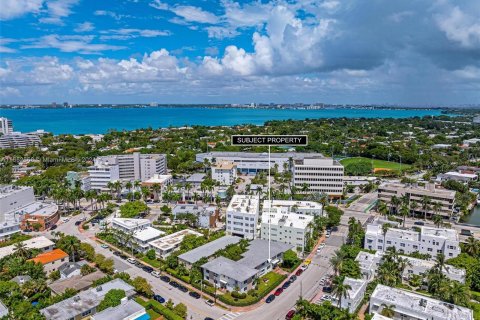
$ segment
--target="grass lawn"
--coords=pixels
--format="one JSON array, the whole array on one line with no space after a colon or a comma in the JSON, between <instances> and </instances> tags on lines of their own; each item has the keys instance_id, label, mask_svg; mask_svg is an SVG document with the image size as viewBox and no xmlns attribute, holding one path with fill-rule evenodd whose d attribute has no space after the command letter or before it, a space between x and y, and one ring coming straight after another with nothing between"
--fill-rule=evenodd
<instances>
[{"instance_id":1,"label":"grass lawn","mask_svg":"<svg viewBox=\"0 0 480 320\"><path fill-rule=\"evenodd\" d=\"M473 311L474 315L473 313L474 320L480 320L480 303L473 303L471 304Z\"/></svg>"},{"instance_id":2,"label":"grass lawn","mask_svg":"<svg viewBox=\"0 0 480 320\"><path fill-rule=\"evenodd\" d=\"M158 268L160 268L161 267L162 263L156 259L149 259L149 258L145 256L140 259L153 267Z\"/></svg>"},{"instance_id":3,"label":"grass lawn","mask_svg":"<svg viewBox=\"0 0 480 320\"><path fill-rule=\"evenodd\" d=\"M174 312L158 302L152 299L147 301L146 301L139 297L138 297L134 300L141 305L146 308L147 312L151 317L153 319L151 320L156 319L160 317L161 316L168 320L182 320L183 318L174 313ZM156 317L151 316L156 315Z\"/></svg>"},{"instance_id":4,"label":"grass lawn","mask_svg":"<svg viewBox=\"0 0 480 320\"><path fill-rule=\"evenodd\" d=\"M399 171L400 169L400 163L382 160L374 159L373 160L373 165L374 169L387 169L395 171ZM372 159L367 158L363 157L353 157L351 158L347 158L340 160L340 163L345 166L352 163L358 162L362 162L367 161L371 163ZM412 166L408 164L402 164L401 166L402 170L408 169Z\"/></svg>"}]
</instances>

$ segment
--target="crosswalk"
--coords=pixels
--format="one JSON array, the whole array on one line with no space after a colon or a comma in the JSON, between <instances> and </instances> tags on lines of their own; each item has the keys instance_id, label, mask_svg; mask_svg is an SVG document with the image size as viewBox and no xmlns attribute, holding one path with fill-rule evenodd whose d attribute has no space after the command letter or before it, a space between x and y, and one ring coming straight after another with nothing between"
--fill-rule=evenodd
<instances>
[{"instance_id":1,"label":"crosswalk","mask_svg":"<svg viewBox=\"0 0 480 320\"><path fill-rule=\"evenodd\" d=\"M229 313L224 315L220 318L217 320L231 320L235 319L242 314L239 312L235 312L233 313Z\"/></svg>"}]
</instances>

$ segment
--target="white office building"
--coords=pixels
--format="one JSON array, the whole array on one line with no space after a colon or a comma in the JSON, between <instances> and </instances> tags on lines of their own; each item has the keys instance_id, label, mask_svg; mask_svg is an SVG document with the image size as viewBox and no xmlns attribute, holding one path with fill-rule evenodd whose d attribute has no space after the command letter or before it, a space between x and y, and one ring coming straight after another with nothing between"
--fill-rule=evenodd
<instances>
[{"instance_id":1,"label":"white office building","mask_svg":"<svg viewBox=\"0 0 480 320\"><path fill-rule=\"evenodd\" d=\"M167 173L167 164L166 155L162 154L140 154L138 151L131 154L111 155L98 157L96 160L118 165L119 171L119 179L127 181L139 180L144 181L152 178L155 174L164 175Z\"/></svg>"},{"instance_id":2,"label":"white office building","mask_svg":"<svg viewBox=\"0 0 480 320\"><path fill-rule=\"evenodd\" d=\"M420 319L437 320L473 320L473 310L463 307L451 304L412 292L399 289L378 284L375 289L370 298L369 313L376 313L380 314L385 306L393 306L394 312L393 320L416 320Z\"/></svg>"},{"instance_id":3,"label":"white office building","mask_svg":"<svg viewBox=\"0 0 480 320\"><path fill-rule=\"evenodd\" d=\"M263 203L263 209L266 210L272 206L273 208L278 207L286 208L286 211L301 214L310 215L314 216L321 215L323 210L322 209L323 206L319 203L311 201L282 200L276 200L266 201L266 199Z\"/></svg>"},{"instance_id":4,"label":"white office building","mask_svg":"<svg viewBox=\"0 0 480 320\"><path fill-rule=\"evenodd\" d=\"M4 117L0 117L0 134L7 135L12 134L13 132L13 125L12 120L8 119Z\"/></svg>"},{"instance_id":5,"label":"white office building","mask_svg":"<svg viewBox=\"0 0 480 320\"><path fill-rule=\"evenodd\" d=\"M293 183L299 192L301 193L304 185L308 186L307 193L324 193L333 198L341 197L343 193L343 189L344 167L337 161L331 158L315 157L311 157L303 159L295 160L293 164Z\"/></svg>"},{"instance_id":6,"label":"white office building","mask_svg":"<svg viewBox=\"0 0 480 320\"><path fill-rule=\"evenodd\" d=\"M314 219L314 216L296 213L290 211L285 207L274 207L270 209L264 207L262 215L261 230L261 238L266 240L270 239L292 245L300 252L304 252L307 241L312 230L312 226L311 225Z\"/></svg>"},{"instance_id":7,"label":"white office building","mask_svg":"<svg viewBox=\"0 0 480 320\"><path fill-rule=\"evenodd\" d=\"M89 167L88 171L90 178L90 185L91 189L101 191L109 191L108 184L120 180L119 165L111 162L106 159L101 158L97 158L94 165Z\"/></svg>"},{"instance_id":8,"label":"white office building","mask_svg":"<svg viewBox=\"0 0 480 320\"><path fill-rule=\"evenodd\" d=\"M395 228L389 228L384 235L381 225L375 224L369 224L366 231L364 249L384 251L389 247L395 247L401 253L409 254L414 252L418 252L424 254L428 254L433 258L439 253L443 253L447 259L457 257L461 251L459 243L459 238L456 230L452 229L445 229L422 226L420 232Z\"/></svg>"},{"instance_id":9,"label":"white office building","mask_svg":"<svg viewBox=\"0 0 480 320\"><path fill-rule=\"evenodd\" d=\"M218 182L222 185L229 186L234 184L237 178L237 167L234 163L226 161L218 162L211 167L211 175L213 180Z\"/></svg>"},{"instance_id":10,"label":"white office building","mask_svg":"<svg viewBox=\"0 0 480 320\"><path fill-rule=\"evenodd\" d=\"M259 214L259 196L239 195L234 195L228 206L226 213L226 230L227 234L240 236L247 239L253 239L257 237L257 229Z\"/></svg>"},{"instance_id":11,"label":"white office building","mask_svg":"<svg viewBox=\"0 0 480 320\"><path fill-rule=\"evenodd\" d=\"M243 174L255 174L264 171L268 171L269 167L269 157L268 153L240 152L210 152L208 153L201 153L196 155L196 161L202 163L203 163L206 158L210 163L227 161L235 164L239 172ZM270 158L270 168L279 170L277 172L282 172L285 170L290 171L294 160L297 159L303 159L306 157L314 157L321 156L321 154L315 153L306 153L289 152L285 153L271 153Z\"/></svg>"}]
</instances>

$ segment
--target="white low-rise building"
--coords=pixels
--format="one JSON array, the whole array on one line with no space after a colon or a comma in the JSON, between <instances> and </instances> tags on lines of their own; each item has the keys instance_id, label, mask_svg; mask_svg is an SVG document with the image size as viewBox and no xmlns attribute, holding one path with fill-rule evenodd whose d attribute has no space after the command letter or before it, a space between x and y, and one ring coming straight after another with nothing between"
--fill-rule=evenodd
<instances>
[{"instance_id":1,"label":"white low-rise building","mask_svg":"<svg viewBox=\"0 0 480 320\"><path fill-rule=\"evenodd\" d=\"M447 259L457 257L461 251L459 243L459 239L457 231L453 229L445 229L422 226L420 232L395 228L390 228L383 234L382 226L377 224L369 224L366 231L364 249L384 251L390 247L395 247L401 253L409 254L414 252L418 252L424 254L428 254L433 258L439 253L443 253Z\"/></svg>"},{"instance_id":2,"label":"white low-rise building","mask_svg":"<svg viewBox=\"0 0 480 320\"><path fill-rule=\"evenodd\" d=\"M53 250L55 246L54 242L44 236L35 237L21 242L25 247L27 249L34 249L40 252L45 252ZM1 259L15 253L16 249L14 244L9 246L3 247L0 248L0 259Z\"/></svg>"},{"instance_id":3,"label":"white low-rise building","mask_svg":"<svg viewBox=\"0 0 480 320\"><path fill-rule=\"evenodd\" d=\"M442 182L451 180L466 183L478 180L478 178L477 174L471 173L463 173L452 171L443 174L439 174L437 177L437 181Z\"/></svg>"},{"instance_id":4,"label":"white low-rise building","mask_svg":"<svg viewBox=\"0 0 480 320\"><path fill-rule=\"evenodd\" d=\"M108 184L120 180L119 165L116 163L104 158L97 158L92 166L88 167L88 173L90 177L90 188L94 190L101 191L109 191Z\"/></svg>"},{"instance_id":5,"label":"white low-rise building","mask_svg":"<svg viewBox=\"0 0 480 320\"><path fill-rule=\"evenodd\" d=\"M369 313L381 313L385 306L392 306L395 312L392 319L399 320L415 320L419 319L432 320L473 320L473 311L467 308L451 304L412 292L399 289L378 284L370 298Z\"/></svg>"},{"instance_id":6,"label":"white low-rise building","mask_svg":"<svg viewBox=\"0 0 480 320\"><path fill-rule=\"evenodd\" d=\"M144 229L151 226L151 221L147 219L122 218L114 218L111 220L112 226L112 228L120 230L127 233L131 232L135 232L135 231Z\"/></svg>"},{"instance_id":7,"label":"white low-rise building","mask_svg":"<svg viewBox=\"0 0 480 320\"><path fill-rule=\"evenodd\" d=\"M163 237L153 241L149 242L150 248L154 249L158 257L164 259L170 255L174 251L178 248L186 235L202 236L202 234L195 231L189 229L185 229Z\"/></svg>"},{"instance_id":8,"label":"white low-rise building","mask_svg":"<svg viewBox=\"0 0 480 320\"><path fill-rule=\"evenodd\" d=\"M343 284L351 287L347 292L347 297L342 297L341 302L340 308L347 309L351 313L355 313L356 310L360 305L364 296L368 283L368 281L361 279L356 279L348 277L345 277ZM335 304L338 305L338 300Z\"/></svg>"},{"instance_id":9,"label":"white low-rise building","mask_svg":"<svg viewBox=\"0 0 480 320\"><path fill-rule=\"evenodd\" d=\"M319 203L311 201L307 201L285 200L276 200L266 201L266 199L263 203L263 210L267 209L271 207L282 207L287 208L288 211L300 214L312 215L314 216L321 215L323 211L323 206Z\"/></svg>"},{"instance_id":10,"label":"white low-rise building","mask_svg":"<svg viewBox=\"0 0 480 320\"><path fill-rule=\"evenodd\" d=\"M211 167L211 176L213 180L218 182L222 185L230 186L234 184L237 178L237 167L234 163L226 161L218 162Z\"/></svg>"},{"instance_id":11,"label":"white low-rise building","mask_svg":"<svg viewBox=\"0 0 480 320\"><path fill-rule=\"evenodd\" d=\"M144 252L150 249L150 242L155 240L165 235L165 232L152 227L150 220L146 219L115 218L112 218L112 228L115 229L120 230L127 234L131 234L132 238L129 240L129 243L125 243L124 245L133 247L133 249L139 252ZM120 241L123 239L119 239Z\"/></svg>"},{"instance_id":12,"label":"white low-rise building","mask_svg":"<svg viewBox=\"0 0 480 320\"><path fill-rule=\"evenodd\" d=\"M312 224L314 217L310 215L300 214L291 212L285 207L274 207L270 209L264 209L262 214L261 231L261 239L269 240L269 239L289 244L295 247L300 252L304 252L307 241L312 230Z\"/></svg>"},{"instance_id":13,"label":"white low-rise building","mask_svg":"<svg viewBox=\"0 0 480 320\"><path fill-rule=\"evenodd\" d=\"M226 230L227 234L240 236L247 239L254 239L256 236L259 214L259 196L238 195L234 195L226 211Z\"/></svg>"}]
</instances>

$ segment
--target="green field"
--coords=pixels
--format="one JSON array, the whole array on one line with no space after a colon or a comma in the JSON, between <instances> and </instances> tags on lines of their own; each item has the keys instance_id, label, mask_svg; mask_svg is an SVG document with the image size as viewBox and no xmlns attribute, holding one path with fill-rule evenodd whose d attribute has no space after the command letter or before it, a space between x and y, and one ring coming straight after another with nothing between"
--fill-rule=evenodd
<instances>
[{"instance_id":1,"label":"green field","mask_svg":"<svg viewBox=\"0 0 480 320\"><path fill-rule=\"evenodd\" d=\"M373 165L374 169L386 169L394 171L399 171L400 169L400 163L388 161L383 160L373 159ZM345 166L352 163L361 162L367 162L372 163L372 159L367 158L363 157L354 157L350 158L347 158L340 160L340 163ZM401 167L402 170L405 170L411 167L411 165L406 164L402 164Z\"/></svg>"}]
</instances>

